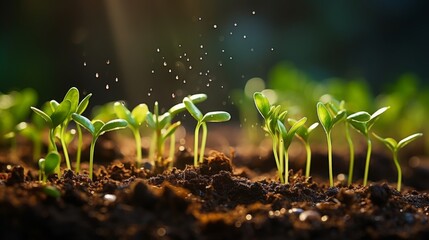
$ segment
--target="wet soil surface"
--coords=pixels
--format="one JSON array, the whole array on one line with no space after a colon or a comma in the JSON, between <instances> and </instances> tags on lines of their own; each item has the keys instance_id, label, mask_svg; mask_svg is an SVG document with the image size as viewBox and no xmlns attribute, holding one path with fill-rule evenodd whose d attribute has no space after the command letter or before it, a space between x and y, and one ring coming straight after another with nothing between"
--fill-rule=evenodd
<instances>
[{"instance_id":1,"label":"wet soil surface","mask_svg":"<svg viewBox=\"0 0 429 240\"><path fill-rule=\"evenodd\" d=\"M179 167L159 174L153 174L144 169L136 169L133 164L114 161L107 165L96 167L94 180L90 180L86 174L76 174L70 170L65 170L60 178L52 175L45 186L38 182L36 170L0 162L0 239L212 239L429 239L429 195L409 188L399 192L392 186L382 182L371 183L367 188L356 184L348 186L338 181L334 187L325 186L326 181L320 182L290 171L290 184L281 184L275 180L251 180L252 170L232 166L230 159L222 153L212 152L201 166L196 168L185 164L192 162L192 155L181 153ZM56 196L50 187L56 188L61 195Z\"/></svg>"}]
</instances>

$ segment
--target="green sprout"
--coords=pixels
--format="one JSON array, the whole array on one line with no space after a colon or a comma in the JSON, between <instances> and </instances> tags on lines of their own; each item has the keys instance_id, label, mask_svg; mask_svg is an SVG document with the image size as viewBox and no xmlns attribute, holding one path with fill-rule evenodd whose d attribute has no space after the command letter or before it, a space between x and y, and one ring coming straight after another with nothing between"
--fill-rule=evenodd
<instances>
[{"instance_id":1,"label":"green sprout","mask_svg":"<svg viewBox=\"0 0 429 240\"><path fill-rule=\"evenodd\" d=\"M106 123L100 120L95 120L92 122L87 118L77 113L73 113L72 118L75 122L83 127L91 134L92 138L90 146L89 176L92 181L93 171L93 163L95 144L99 136L103 135L105 132L112 131L125 128L128 122L122 119L117 119L111 120Z\"/></svg>"},{"instance_id":2,"label":"green sprout","mask_svg":"<svg viewBox=\"0 0 429 240\"><path fill-rule=\"evenodd\" d=\"M292 139L295 134L299 129L305 123L307 119L303 118L293 123L289 131L285 128L284 122L287 112L288 111L281 111L279 105L275 106L271 106L268 99L265 95L260 92L254 92L254 101L257 109L263 118L265 122L263 127L266 132L270 135L273 141L273 153L278 171L278 175L281 183L288 183L288 177L289 171L288 162L288 149L292 141ZM286 171L283 178L283 173L284 169Z\"/></svg>"},{"instance_id":3,"label":"green sprout","mask_svg":"<svg viewBox=\"0 0 429 240\"><path fill-rule=\"evenodd\" d=\"M395 139L391 138L383 138L374 133L373 134L374 136L383 143L386 147L390 149L393 155L393 159L398 172L397 186L397 190L401 192L402 177L402 173L398 158L398 151L409 143L416 139L417 138L423 135L422 133L416 133L404 138L398 142Z\"/></svg>"},{"instance_id":4,"label":"green sprout","mask_svg":"<svg viewBox=\"0 0 429 240\"><path fill-rule=\"evenodd\" d=\"M132 132L134 136L136 145L136 153L137 151L136 157L137 167L140 168L142 161L141 138L140 132L140 128L142 124L145 120L148 112L148 108L146 104L138 104L131 112L122 102L114 102L114 110L117 116L118 117L127 121L128 125Z\"/></svg>"},{"instance_id":5,"label":"green sprout","mask_svg":"<svg viewBox=\"0 0 429 240\"><path fill-rule=\"evenodd\" d=\"M41 158L38 163L39 167L39 181L41 181L46 184L47 178L49 175L54 173L61 160L61 157L58 152L54 151L52 151L47 154L45 158Z\"/></svg>"},{"instance_id":6,"label":"green sprout","mask_svg":"<svg viewBox=\"0 0 429 240\"><path fill-rule=\"evenodd\" d=\"M328 150L328 162L329 174L330 186L333 187L333 180L332 157L332 145L331 134L332 128L346 116L346 112L343 110L341 110L337 112L330 111L328 107L325 105L328 105L321 102L317 102L317 112L318 118L325 132L327 140Z\"/></svg>"},{"instance_id":7,"label":"green sprout","mask_svg":"<svg viewBox=\"0 0 429 240\"><path fill-rule=\"evenodd\" d=\"M371 115L368 113L364 111L357 112L348 116L347 119L350 123L354 129L355 129L362 134L363 134L367 141L367 150L365 168L363 183L364 186L368 185L367 184L368 175L370 162L372 145L369 133L370 130L376 121L382 113L383 113L390 108L389 107L385 107L378 109L376 112Z\"/></svg>"},{"instance_id":8,"label":"green sprout","mask_svg":"<svg viewBox=\"0 0 429 240\"><path fill-rule=\"evenodd\" d=\"M184 105L193 118L197 120L197 124L195 128L194 137L194 166L198 166L199 164L203 162L206 143L207 135L207 122L224 122L230 120L231 116L228 112L222 111L215 111L209 112L203 115L201 111L195 105L190 97L186 97L182 100ZM198 160L199 130L202 126L202 135L201 140L200 155Z\"/></svg>"},{"instance_id":9,"label":"green sprout","mask_svg":"<svg viewBox=\"0 0 429 240\"><path fill-rule=\"evenodd\" d=\"M300 140L304 143L306 151L306 167L305 176L308 177L310 176L311 162L311 150L309 140L310 133L320 124L317 122L315 123L314 123L308 127L304 126L306 125L301 125L301 126L296 132L296 134ZM298 121L294 119L289 118L288 121L290 125L295 125Z\"/></svg>"}]
</instances>

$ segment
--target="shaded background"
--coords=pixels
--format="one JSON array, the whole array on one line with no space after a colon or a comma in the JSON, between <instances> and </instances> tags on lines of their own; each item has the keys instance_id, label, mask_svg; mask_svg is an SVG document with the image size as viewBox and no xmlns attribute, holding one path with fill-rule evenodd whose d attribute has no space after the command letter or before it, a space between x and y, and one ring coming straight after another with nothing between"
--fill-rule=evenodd
<instances>
[{"instance_id":1,"label":"shaded background","mask_svg":"<svg viewBox=\"0 0 429 240\"><path fill-rule=\"evenodd\" d=\"M93 92L92 105L120 99L128 101L132 106L143 101L150 105L157 99L162 106L171 107L171 100L178 102L187 94L203 91L209 94L209 102L217 107L230 108L232 101L229 96L231 89L242 88L248 79L256 76L266 79L271 68L280 61L288 61L317 80L335 76L345 78L362 77L372 85L373 91L378 92L388 83L394 81L401 73L412 72L425 81L429 72L428 48L429 37L427 11L429 3L425 1L399 1L391 0L357 1L200 1L135 0L118 1L111 0L41 1L24 0L20 1L3 1L0 5L0 92L27 87L36 88L41 102L51 99L60 99L71 86L77 86L82 92Z\"/></svg>"}]
</instances>

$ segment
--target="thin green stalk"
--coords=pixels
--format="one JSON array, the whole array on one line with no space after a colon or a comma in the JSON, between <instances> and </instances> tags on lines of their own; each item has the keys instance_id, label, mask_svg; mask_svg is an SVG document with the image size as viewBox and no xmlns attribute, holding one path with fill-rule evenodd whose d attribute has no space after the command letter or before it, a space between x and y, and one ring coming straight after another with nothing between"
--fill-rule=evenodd
<instances>
[{"instance_id":1,"label":"thin green stalk","mask_svg":"<svg viewBox=\"0 0 429 240\"><path fill-rule=\"evenodd\" d=\"M366 186L367 184L368 175L370 162L371 152L372 144L370 139L368 135L367 137L367 151L366 158L365 171L364 175L363 186Z\"/></svg>"},{"instance_id":2,"label":"thin green stalk","mask_svg":"<svg viewBox=\"0 0 429 240\"><path fill-rule=\"evenodd\" d=\"M284 173L285 177L285 184L288 184L289 182L289 158L288 151L286 150L284 151L285 155L285 175Z\"/></svg>"},{"instance_id":3,"label":"thin green stalk","mask_svg":"<svg viewBox=\"0 0 429 240\"><path fill-rule=\"evenodd\" d=\"M310 176L311 160L311 153L312 155L310 145L308 142L305 142L305 146L307 158L306 165L306 171L305 176L308 177Z\"/></svg>"},{"instance_id":4,"label":"thin green stalk","mask_svg":"<svg viewBox=\"0 0 429 240\"><path fill-rule=\"evenodd\" d=\"M277 145L278 145L277 141L279 141L275 138L273 138L273 153L276 163L278 175L281 183L284 183L283 174L282 169L280 167L279 158L277 150Z\"/></svg>"},{"instance_id":5,"label":"thin green stalk","mask_svg":"<svg viewBox=\"0 0 429 240\"><path fill-rule=\"evenodd\" d=\"M207 124L204 122L203 121L201 125L202 127L202 133L201 144L199 160L200 163L203 163L204 157L204 152L206 144L207 138Z\"/></svg>"},{"instance_id":6,"label":"thin green stalk","mask_svg":"<svg viewBox=\"0 0 429 240\"><path fill-rule=\"evenodd\" d=\"M170 152L169 150L170 168L174 167L173 166L173 163L175 151L175 133L172 133L170 137Z\"/></svg>"},{"instance_id":7,"label":"thin green stalk","mask_svg":"<svg viewBox=\"0 0 429 240\"><path fill-rule=\"evenodd\" d=\"M201 123L197 123L197 125L195 129L194 136L194 166L198 166L199 165L198 158L198 143L199 133L199 129L201 125Z\"/></svg>"},{"instance_id":8,"label":"thin green stalk","mask_svg":"<svg viewBox=\"0 0 429 240\"><path fill-rule=\"evenodd\" d=\"M78 141L76 157L76 164L75 169L76 173L79 173L80 171L81 153L82 151L82 132L81 128L79 124L76 124L76 127L78 135Z\"/></svg>"},{"instance_id":9,"label":"thin green stalk","mask_svg":"<svg viewBox=\"0 0 429 240\"><path fill-rule=\"evenodd\" d=\"M393 159L398 172L397 189L399 191L401 191L402 175L402 173L400 165L398 159L398 155L397 151L394 151L393 155Z\"/></svg>"},{"instance_id":10,"label":"thin green stalk","mask_svg":"<svg viewBox=\"0 0 429 240\"><path fill-rule=\"evenodd\" d=\"M50 138L51 146L52 149L50 150L58 151L55 143L55 138L54 134L55 136L54 131L56 129L50 129L50 135L49 133Z\"/></svg>"},{"instance_id":11,"label":"thin green stalk","mask_svg":"<svg viewBox=\"0 0 429 240\"><path fill-rule=\"evenodd\" d=\"M136 147L136 157L137 167L139 168L141 167L142 159L141 142L141 137L139 129L133 129L133 134L135 139Z\"/></svg>"},{"instance_id":12,"label":"thin green stalk","mask_svg":"<svg viewBox=\"0 0 429 240\"><path fill-rule=\"evenodd\" d=\"M156 160L162 167L163 165L163 142L161 136L161 129L157 129L156 132L157 135L156 142L157 149L156 154Z\"/></svg>"},{"instance_id":13,"label":"thin green stalk","mask_svg":"<svg viewBox=\"0 0 429 240\"><path fill-rule=\"evenodd\" d=\"M156 146L157 138L156 132L154 132L152 137L151 140L150 148L149 153L149 160L151 161L152 165L154 165L155 151Z\"/></svg>"},{"instance_id":14,"label":"thin green stalk","mask_svg":"<svg viewBox=\"0 0 429 240\"><path fill-rule=\"evenodd\" d=\"M89 171L89 177L92 181L93 177L93 166L94 152L96 139L95 138L91 141L90 150L90 154Z\"/></svg>"},{"instance_id":15,"label":"thin green stalk","mask_svg":"<svg viewBox=\"0 0 429 240\"><path fill-rule=\"evenodd\" d=\"M328 154L328 161L329 175L330 187L332 187L334 186L333 177L332 157L332 144L330 132L325 135L327 136Z\"/></svg>"},{"instance_id":16,"label":"thin green stalk","mask_svg":"<svg viewBox=\"0 0 429 240\"><path fill-rule=\"evenodd\" d=\"M346 121L345 126L345 131L346 137L349 147L349 151L350 157L349 155L350 160L349 167L348 181L348 185L351 185L353 180L354 161L354 147L353 142L351 138L349 130L348 124Z\"/></svg>"},{"instance_id":17,"label":"thin green stalk","mask_svg":"<svg viewBox=\"0 0 429 240\"><path fill-rule=\"evenodd\" d=\"M284 148L284 144L283 140L279 135L279 141L278 139L279 143L278 145L279 159L280 167L281 171L280 171L281 173L285 172L284 156L285 154ZM287 184L287 179L285 179L283 180L286 181Z\"/></svg>"},{"instance_id":18,"label":"thin green stalk","mask_svg":"<svg viewBox=\"0 0 429 240\"><path fill-rule=\"evenodd\" d=\"M64 136L66 128L61 127L60 140L63 150L64 158L65 156L66 164L68 169L71 169L70 163L69 156L67 148L67 146L64 139L66 138Z\"/></svg>"}]
</instances>

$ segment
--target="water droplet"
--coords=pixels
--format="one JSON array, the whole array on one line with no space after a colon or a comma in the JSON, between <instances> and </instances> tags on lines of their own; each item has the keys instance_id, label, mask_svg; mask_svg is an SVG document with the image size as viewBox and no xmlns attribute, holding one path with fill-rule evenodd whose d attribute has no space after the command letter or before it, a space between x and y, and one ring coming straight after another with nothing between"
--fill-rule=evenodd
<instances>
[{"instance_id":1,"label":"water droplet","mask_svg":"<svg viewBox=\"0 0 429 240\"><path fill-rule=\"evenodd\" d=\"M187 54L188 53L183 53L183 57L184 55L186 58Z\"/></svg>"},{"instance_id":2,"label":"water droplet","mask_svg":"<svg viewBox=\"0 0 429 240\"><path fill-rule=\"evenodd\" d=\"M148 96L151 96L151 93L149 91Z\"/></svg>"},{"instance_id":3,"label":"water droplet","mask_svg":"<svg viewBox=\"0 0 429 240\"><path fill-rule=\"evenodd\" d=\"M110 64L110 60L107 60L106 63L108 66Z\"/></svg>"},{"instance_id":4,"label":"water droplet","mask_svg":"<svg viewBox=\"0 0 429 240\"><path fill-rule=\"evenodd\" d=\"M243 35L243 38L246 39L248 37L245 35Z\"/></svg>"},{"instance_id":5,"label":"water droplet","mask_svg":"<svg viewBox=\"0 0 429 240\"><path fill-rule=\"evenodd\" d=\"M213 28L216 29L217 27L216 23L215 25L214 23Z\"/></svg>"},{"instance_id":6,"label":"water droplet","mask_svg":"<svg viewBox=\"0 0 429 240\"><path fill-rule=\"evenodd\" d=\"M97 74L96 72L95 77L98 78L99 76L98 72Z\"/></svg>"},{"instance_id":7,"label":"water droplet","mask_svg":"<svg viewBox=\"0 0 429 240\"><path fill-rule=\"evenodd\" d=\"M115 82L118 82L118 77L116 77L115 80Z\"/></svg>"},{"instance_id":8,"label":"water droplet","mask_svg":"<svg viewBox=\"0 0 429 240\"><path fill-rule=\"evenodd\" d=\"M211 85L208 83L205 85L208 87Z\"/></svg>"},{"instance_id":9,"label":"water droplet","mask_svg":"<svg viewBox=\"0 0 429 240\"><path fill-rule=\"evenodd\" d=\"M197 19L200 21L203 19L200 17Z\"/></svg>"},{"instance_id":10,"label":"water droplet","mask_svg":"<svg viewBox=\"0 0 429 240\"><path fill-rule=\"evenodd\" d=\"M234 33L232 32L228 33L231 35Z\"/></svg>"},{"instance_id":11,"label":"water droplet","mask_svg":"<svg viewBox=\"0 0 429 240\"><path fill-rule=\"evenodd\" d=\"M201 44L200 47L202 49L205 47Z\"/></svg>"},{"instance_id":12,"label":"water droplet","mask_svg":"<svg viewBox=\"0 0 429 240\"><path fill-rule=\"evenodd\" d=\"M231 60L234 58L231 56L228 58Z\"/></svg>"},{"instance_id":13,"label":"water droplet","mask_svg":"<svg viewBox=\"0 0 429 240\"><path fill-rule=\"evenodd\" d=\"M203 57L201 57L198 59L202 61L203 59Z\"/></svg>"},{"instance_id":14,"label":"water droplet","mask_svg":"<svg viewBox=\"0 0 429 240\"><path fill-rule=\"evenodd\" d=\"M107 91L109 89L109 85L107 83L105 87L106 89Z\"/></svg>"},{"instance_id":15,"label":"water droplet","mask_svg":"<svg viewBox=\"0 0 429 240\"><path fill-rule=\"evenodd\" d=\"M170 69L167 71L170 73L173 71Z\"/></svg>"},{"instance_id":16,"label":"water droplet","mask_svg":"<svg viewBox=\"0 0 429 240\"><path fill-rule=\"evenodd\" d=\"M165 66L167 66L167 62L164 61L163 64Z\"/></svg>"},{"instance_id":17,"label":"water droplet","mask_svg":"<svg viewBox=\"0 0 429 240\"><path fill-rule=\"evenodd\" d=\"M223 49L220 51L223 53L226 51Z\"/></svg>"},{"instance_id":18,"label":"water droplet","mask_svg":"<svg viewBox=\"0 0 429 240\"><path fill-rule=\"evenodd\" d=\"M158 47L156 50L159 54L160 50Z\"/></svg>"},{"instance_id":19,"label":"water droplet","mask_svg":"<svg viewBox=\"0 0 429 240\"><path fill-rule=\"evenodd\" d=\"M221 86L222 90L224 87L222 84Z\"/></svg>"},{"instance_id":20,"label":"water droplet","mask_svg":"<svg viewBox=\"0 0 429 240\"><path fill-rule=\"evenodd\" d=\"M183 84L186 84L186 80L183 80Z\"/></svg>"},{"instance_id":21,"label":"water droplet","mask_svg":"<svg viewBox=\"0 0 429 240\"><path fill-rule=\"evenodd\" d=\"M221 68L223 66L222 62L220 62L219 65Z\"/></svg>"},{"instance_id":22,"label":"water droplet","mask_svg":"<svg viewBox=\"0 0 429 240\"><path fill-rule=\"evenodd\" d=\"M208 54L208 52L206 52L203 54L207 56Z\"/></svg>"},{"instance_id":23,"label":"water droplet","mask_svg":"<svg viewBox=\"0 0 429 240\"><path fill-rule=\"evenodd\" d=\"M252 15L255 15L256 13L256 11L252 11Z\"/></svg>"},{"instance_id":24,"label":"water droplet","mask_svg":"<svg viewBox=\"0 0 429 240\"><path fill-rule=\"evenodd\" d=\"M83 62L83 66L87 66L87 63L85 62Z\"/></svg>"},{"instance_id":25,"label":"water droplet","mask_svg":"<svg viewBox=\"0 0 429 240\"><path fill-rule=\"evenodd\" d=\"M237 27L239 25L236 23L234 23L234 27Z\"/></svg>"},{"instance_id":26,"label":"water droplet","mask_svg":"<svg viewBox=\"0 0 429 240\"><path fill-rule=\"evenodd\" d=\"M185 60L188 62L191 60L188 58Z\"/></svg>"},{"instance_id":27,"label":"water droplet","mask_svg":"<svg viewBox=\"0 0 429 240\"><path fill-rule=\"evenodd\" d=\"M269 49L272 51L274 51L274 48Z\"/></svg>"},{"instance_id":28,"label":"water droplet","mask_svg":"<svg viewBox=\"0 0 429 240\"><path fill-rule=\"evenodd\" d=\"M179 78L178 74L177 76L176 74L175 79L178 80Z\"/></svg>"},{"instance_id":29,"label":"water droplet","mask_svg":"<svg viewBox=\"0 0 429 240\"><path fill-rule=\"evenodd\" d=\"M177 46L180 48L183 46L180 44Z\"/></svg>"},{"instance_id":30,"label":"water droplet","mask_svg":"<svg viewBox=\"0 0 429 240\"><path fill-rule=\"evenodd\" d=\"M175 93L172 93L171 95L174 100L175 97Z\"/></svg>"},{"instance_id":31,"label":"water droplet","mask_svg":"<svg viewBox=\"0 0 429 240\"><path fill-rule=\"evenodd\" d=\"M153 70L151 70L151 73L154 74L156 72Z\"/></svg>"},{"instance_id":32,"label":"water droplet","mask_svg":"<svg viewBox=\"0 0 429 240\"><path fill-rule=\"evenodd\" d=\"M204 74L201 72L199 72L199 75L202 76Z\"/></svg>"},{"instance_id":33,"label":"water droplet","mask_svg":"<svg viewBox=\"0 0 429 240\"><path fill-rule=\"evenodd\" d=\"M251 48L250 51L253 52L254 50L254 48Z\"/></svg>"},{"instance_id":34,"label":"water droplet","mask_svg":"<svg viewBox=\"0 0 429 240\"><path fill-rule=\"evenodd\" d=\"M153 89L151 88L148 90L153 91Z\"/></svg>"},{"instance_id":35,"label":"water droplet","mask_svg":"<svg viewBox=\"0 0 429 240\"><path fill-rule=\"evenodd\" d=\"M210 78L207 80L210 82L212 82L212 79Z\"/></svg>"}]
</instances>

